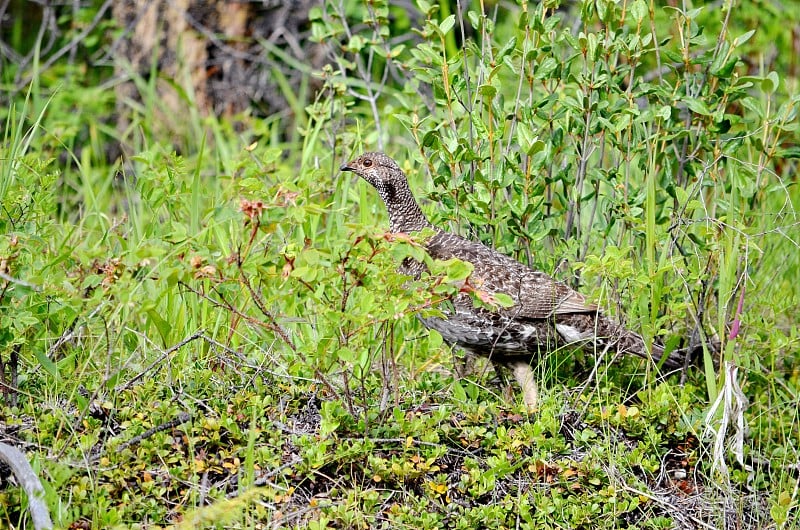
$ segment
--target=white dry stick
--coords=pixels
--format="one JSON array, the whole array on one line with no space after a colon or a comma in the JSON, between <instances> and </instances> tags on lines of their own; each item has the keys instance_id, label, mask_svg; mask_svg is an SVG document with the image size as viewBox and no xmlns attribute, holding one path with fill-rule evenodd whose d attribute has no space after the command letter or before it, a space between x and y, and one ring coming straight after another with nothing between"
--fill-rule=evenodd
<instances>
[{"instance_id":1,"label":"white dry stick","mask_svg":"<svg viewBox=\"0 0 800 530\"><path fill-rule=\"evenodd\" d=\"M738 367L732 361L724 361L724 369L726 375L724 384L715 401L706 416L705 420L706 428L704 432L704 437L713 437L712 470L718 470L727 481L728 477L728 468L725 462L725 441L734 424L732 451L738 463L745 469L749 471L751 467L744 464L743 444L748 431L744 416L744 412L748 405L748 401L741 389L738 380ZM714 419L719 410L722 406L722 414L718 421Z\"/></svg>"},{"instance_id":2,"label":"white dry stick","mask_svg":"<svg viewBox=\"0 0 800 530\"><path fill-rule=\"evenodd\" d=\"M41 482L31 467L27 459L23 453L11 445L0 443L0 460L6 463L11 469L13 474L26 493L29 501L29 508L35 530L49 530L53 528L48 509L43 499L44 491Z\"/></svg>"}]
</instances>

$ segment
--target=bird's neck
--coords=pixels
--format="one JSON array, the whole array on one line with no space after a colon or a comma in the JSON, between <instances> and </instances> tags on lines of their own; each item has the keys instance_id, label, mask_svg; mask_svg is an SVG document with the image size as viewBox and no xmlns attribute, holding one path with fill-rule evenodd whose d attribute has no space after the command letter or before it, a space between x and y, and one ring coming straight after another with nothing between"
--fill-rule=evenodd
<instances>
[{"instance_id":1,"label":"bird's neck","mask_svg":"<svg viewBox=\"0 0 800 530\"><path fill-rule=\"evenodd\" d=\"M418 205L406 182L396 184L392 183L385 187L378 190L386 205L388 211L390 224L390 231L394 233L411 233L423 230L425 228L433 228L433 226L428 220Z\"/></svg>"}]
</instances>

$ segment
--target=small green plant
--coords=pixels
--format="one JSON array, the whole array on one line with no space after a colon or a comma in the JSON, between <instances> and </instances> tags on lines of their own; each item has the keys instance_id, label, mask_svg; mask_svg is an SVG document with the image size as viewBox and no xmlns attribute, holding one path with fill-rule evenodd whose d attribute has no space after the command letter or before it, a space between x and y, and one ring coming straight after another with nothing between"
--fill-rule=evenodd
<instances>
[{"instance_id":1,"label":"small green plant","mask_svg":"<svg viewBox=\"0 0 800 530\"><path fill-rule=\"evenodd\" d=\"M784 5L745 2L674 8L647 1L574 3L462 4L324 3L310 12L310 33L332 53L331 62L307 84L314 97L286 93L297 129L286 130L286 117L237 116L238 123L198 115L189 92L181 94L188 113L162 124L153 78L132 77L143 102L129 108L141 145L119 165L106 160L107 138L124 135L96 118L122 103L96 79L107 71L75 64L104 40L87 37L68 61L4 63L0 178L0 431L31 456L57 525L96 528L142 525L249 528L673 528L702 524L793 528L797 507L798 413L797 250L797 81L790 52L797 15ZM384 208L364 182L337 173L341 161L365 150L384 149L400 162L433 222L491 246L586 291L610 312L670 347L700 346L700 368L662 380L643 363L559 352L545 359L537 374L547 381L539 412L529 415L486 374L453 377L453 354L439 335L419 327L414 315L433 315L471 272L463 262L431 263L419 238L385 232ZM715 439L702 437L707 424L729 433L740 417L750 426L739 452L713 454ZM0 527L29 528L18 488L0 489ZM57 22L74 36L96 37L95 10ZM405 258L425 260L430 273L414 280L396 272ZM716 396L750 400L737 418L730 407L708 415ZM25 90L10 86L37 70ZM26 40L14 18L14 46Z\"/></svg>"}]
</instances>

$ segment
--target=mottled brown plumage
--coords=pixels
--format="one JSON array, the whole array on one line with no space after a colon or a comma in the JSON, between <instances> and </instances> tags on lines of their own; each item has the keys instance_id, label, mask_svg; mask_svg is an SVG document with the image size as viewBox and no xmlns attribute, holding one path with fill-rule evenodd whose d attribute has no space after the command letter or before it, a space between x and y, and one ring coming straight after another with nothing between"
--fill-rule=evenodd
<instances>
[{"instance_id":1,"label":"mottled brown plumage","mask_svg":"<svg viewBox=\"0 0 800 530\"><path fill-rule=\"evenodd\" d=\"M538 397L531 367L541 353L567 346L579 346L602 349L606 348L658 361L665 351L662 347L654 344L648 348L641 336L625 328L601 313L596 305L588 302L584 296L562 283L484 245L438 229L429 222L413 197L405 175L396 162L384 153L364 153L339 169L357 174L375 187L387 207L391 232L414 233L429 227L434 233L426 242L426 250L432 258L443 260L454 258L471 263L474 268L468 282L475 288L490 294L502 293L511 297L515 304L509 308L491 309L476 307L470 294L462 292L451 299L452 307L445 311L445 318L428 317L420 318L426 327L437 330L448 343L459 345L470 353L489 357L492 361L510 367L522 388L525 402L531 408L536 406ZM411 261L400 266L403 272L417 277L425 270L422 263ZM680 368L682 362L679 355L667 357L663 365L668 369Z\"/></svg>"}]
</instances>

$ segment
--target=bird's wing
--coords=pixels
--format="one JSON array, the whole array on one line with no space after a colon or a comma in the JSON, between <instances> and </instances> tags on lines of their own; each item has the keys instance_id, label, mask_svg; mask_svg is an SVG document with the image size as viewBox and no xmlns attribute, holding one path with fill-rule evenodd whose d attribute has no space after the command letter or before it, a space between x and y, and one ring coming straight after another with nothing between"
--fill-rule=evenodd
<instances>
[{"instance_id":1,"label":"bird's wing","mask_svg":"<svg viewBox=\"0 0 800 530\"><path fill-rule=\"evenodd\" d=\"M575 291L565 284L557 281L544 273L532 270L521 264L516 267L511 267L487 276L484 280L484 288L491 292L502 292L512 297L517 304L503 311L518 318L543 319L562 314L594 312L598 309L596 305L589 303L583 295Z\"/></svg>"},{"instance_id":2,"label":"bird's wing","mask_svg":"<svg viewBox=\"0 0 800 530\"><path fill-rule=\"evenodd\" d=\"M555 309L553 314L579 313L594 312L598 310L598 305L588 302L585 296L577 292L562 284L561 285L569 291L561 300Z\"/></svg>"},{"instance_id":3,"label":"bird's wing","mask_svg":"<svg viewBox=\"0 0 800 530\"><path fill-rule=\"evenodd\" d=\"M561 282L555 280L543 272L535 271L521 263L484 245L470 241L446 232L438 232L427 244L428 251L434 259L442 259L457 258L471 263L474 269L470 280L474 287L492 293L503 293L509 295L516 304L501 311L516 318L544 319L559 314L594 312L598 309L596 305L588 303L585 297Z\"/></svg>"}]
</instances>

